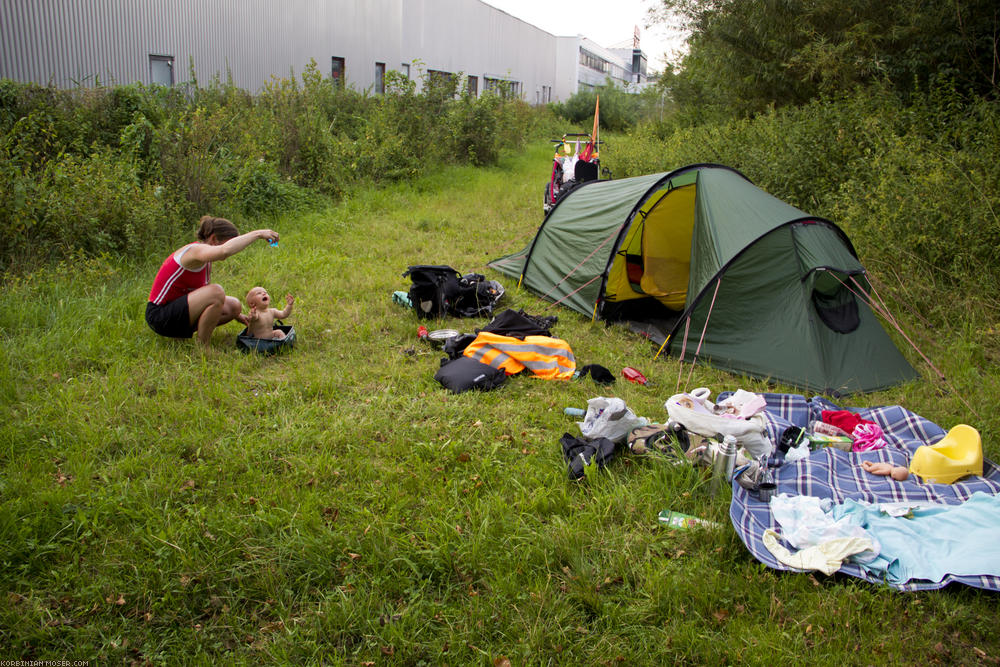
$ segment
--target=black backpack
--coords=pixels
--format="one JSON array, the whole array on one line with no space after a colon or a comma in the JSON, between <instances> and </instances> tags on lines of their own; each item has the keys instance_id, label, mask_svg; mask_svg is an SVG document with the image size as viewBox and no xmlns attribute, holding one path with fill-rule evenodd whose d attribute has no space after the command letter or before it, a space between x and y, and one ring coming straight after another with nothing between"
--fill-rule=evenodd
<instances>
[{"instance_id":1,"label":"black backpack","mask_svg":"<svg viewBox=\"0 0 1000 667\"><path fill-rule=\"evenodd\" d=\"M487 281L482 274L469 274L462 276L452 267L445 265L415 265L409 267L402 275L411 277L412 283L408 293L412 305L419 317L429 319L447 316L472 317L491 314L496 303L503 294L503 288L496 281Z\"/></svg>"}]
</instances>

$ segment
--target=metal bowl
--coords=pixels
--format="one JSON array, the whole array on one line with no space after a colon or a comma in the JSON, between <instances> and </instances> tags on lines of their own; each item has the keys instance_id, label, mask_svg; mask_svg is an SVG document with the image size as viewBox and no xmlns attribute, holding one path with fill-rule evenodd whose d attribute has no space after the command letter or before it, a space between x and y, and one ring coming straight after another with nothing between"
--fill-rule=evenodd
<instances>
[{"instance_id":1,"label":"metal bowl","mask_svg":"<svg viewBox=\"0 0 1000 667\"><path fill-rule=\"evenodd\" d=\"M439 329L437 330L433 330L428 333L428 340L434 345L438 347L443 347L447 340L460 334L458 331L453 329Z\"/></svg>"}]
</instances>

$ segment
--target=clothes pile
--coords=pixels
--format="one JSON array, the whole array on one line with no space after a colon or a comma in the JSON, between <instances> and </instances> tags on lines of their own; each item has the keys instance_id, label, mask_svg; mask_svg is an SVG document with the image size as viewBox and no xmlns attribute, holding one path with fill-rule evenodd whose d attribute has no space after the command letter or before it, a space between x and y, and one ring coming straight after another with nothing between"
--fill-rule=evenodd
<instances>
[{"instance_id":1,"label":"clothes pile","mask_svg":"<svg viewBox=\"0 0 1000 667\"><path fill-rule=\"evenodd\" d=\"M775 569L845 574L907 591L935 589L954 583L1000 591L1000 468L984 458L976 430L961 424L947 433L939 426L899 406L844 410L823 398L784 394L762 394L768 406L763 415L769 440L780 443L767 461L777 492L765 499L755 484L753 465L735 472L730 515L733 526L754 557ZM789 457L793 451L805 447L805 457Z\"/></svg>"}]
</instances>

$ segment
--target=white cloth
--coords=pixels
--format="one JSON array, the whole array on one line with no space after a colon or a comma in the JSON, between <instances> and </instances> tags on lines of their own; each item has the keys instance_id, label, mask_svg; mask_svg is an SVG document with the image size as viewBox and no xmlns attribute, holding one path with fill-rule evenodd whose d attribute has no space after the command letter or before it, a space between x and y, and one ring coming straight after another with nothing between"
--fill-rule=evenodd
<instances>
[{"instance_id":1,"label":"white cloth","mask_svg":"<svg viewBox=\"0 0 1000 667\"><path fill-rule=\"evenodd\" d=\"M840 569L845 559L851 556L872 550L874 544L870 538L862 537L842 537L830 539L793 553L778 542L778 535L773 529L767 529L762 536L762 542L780 563L802 570L818 570L829 576Z\"/></svg>"},{"instance_id":2,"label":"white cloth","mask_svg":"<svg viewBox=\"0 0 1000 667\"><path fill-rule=\"evenodd\" d=\"M877 557L879 545L864 529L847 519L835 520L830 513L833 501L812 496L782 494L772 497L769 504L772 516L782 529L782 535L787 542L797 549L806 549L835 539L846 538L861 538L869 540L871 548L856 558L860 563Z\"/></svg>"}]
</instances>

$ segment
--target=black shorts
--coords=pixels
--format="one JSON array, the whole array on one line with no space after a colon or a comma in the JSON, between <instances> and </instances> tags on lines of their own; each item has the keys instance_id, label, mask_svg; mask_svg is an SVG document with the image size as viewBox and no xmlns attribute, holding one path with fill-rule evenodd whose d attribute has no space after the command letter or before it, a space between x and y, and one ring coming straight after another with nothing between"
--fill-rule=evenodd
<instances>
[{"instance_id":1,"label":"black shorts","mask_svg":"<svg viewBox=\"0 0 1000 667\"><path fill-rule=\"evenodd\" d=\"M146 312L146 322L154 332L165 337L178 338L190 338L197 330L197 326L190 323L188 300L188 296L184 295L160 306L148 301Z\"/></svg>"}]
</instances>

